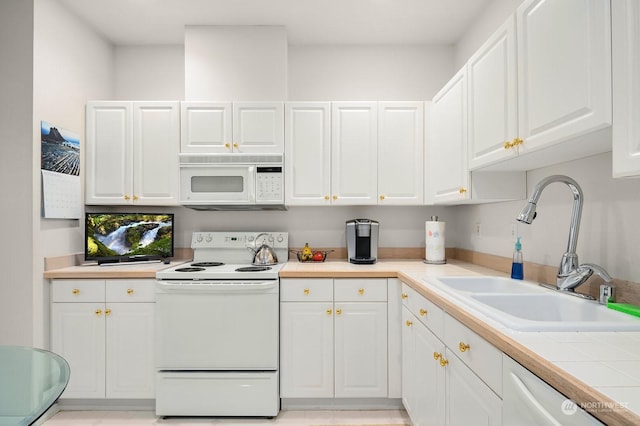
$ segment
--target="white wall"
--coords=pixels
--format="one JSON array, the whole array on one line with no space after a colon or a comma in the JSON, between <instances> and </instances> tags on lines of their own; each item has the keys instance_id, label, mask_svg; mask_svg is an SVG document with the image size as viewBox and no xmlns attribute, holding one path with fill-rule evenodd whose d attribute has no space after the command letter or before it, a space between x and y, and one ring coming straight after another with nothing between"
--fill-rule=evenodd
<instances>
[{"instance_id":1,"label":"white wall","mask_svg":"<svg viewBox=\"0 0 640 426\"><path fill-rule=\"evenodd\" d=\"M259 101L286 100L287 72L287 41L285 28L281 26L185 26L185 98L190 101L205 100L234 100Z\"/></svg>"},{"instance_id":2,"label":"white wall","mask_svg":"<svg viewBox=\"0 0 640 426\"><path fill-rule=\"evenodd\" d=\"M33 66L33 1L7 0L0 3L0 90L0 127L3 133L0 143L2 150L0 157L0 185L3 205L0 209L0 228L3 242L0 246L0 338L0 344L31 345L32 341L34 320L33 316L34 308L32 303L34 268L38 261L34 258L33 189L33 169L32 120L33 113L32 106L33 88L32 84Z\"/></svg>"},{"instance_id":3,"label":"white wall","mask_svg":"<svg viewBox=\"0 0 640 426\"><path fill-rule=\"evenodd\" d=\"M353 45L327 46L307 45L299 46L291 45L289 49L289 100L302 101L338 101L371 100L385 101L400 100L428 100L451 78L454 63L453 48L421 45L411 46L391 46Z\"/></svg>"},{"instance_id":4,"label":"white wall","mask_svg":"<svg viewBox=\"0 0 640 426\"><path fill-rule=\"evenodd\" d=\"M115 89L114 99L123 100L185 100L185 58L183 45L165 45L163 46L116 46L115 51L115 62L114 75Z\"/></svg>"},{"instance_id":5,"label":"white wall","mask_svg":"<svg viewBox=\"0 0 640 426\"><path fill-rule=\"evenodd\" d=\"M44 269L43 257L66 255L83 251L84 228L80 220L41 219L40 208L41 187L40 180L40 121L44 120L80 135L82 157L85 143L84 130L85 116L84 107L88 99L110 99L113 92L113 48L55 1L45 0L35 0L34 14L33 45L34 58L33 69L33 102L32 129L33 153L32 157L33 193L34 202L33 211L35 247L33 251L34 267L33 315L34 319L33 345L46 345L45 340L48 334L48 306L49 284L41 279ZM83 176L85 163L81 162L81 176ZM51 30L55 22L55 31Z\"/></svg>"}]
</instances>

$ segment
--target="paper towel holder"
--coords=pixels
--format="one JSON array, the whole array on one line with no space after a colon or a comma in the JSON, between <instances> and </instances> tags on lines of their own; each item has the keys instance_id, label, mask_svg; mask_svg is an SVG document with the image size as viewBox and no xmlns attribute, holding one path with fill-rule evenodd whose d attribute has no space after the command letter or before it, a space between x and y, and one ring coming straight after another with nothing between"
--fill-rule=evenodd
<instances>
[{"instance_id":1,"label":"paper towel holder","mask_svg":"<svg viewBox=\"0 0 640 426\"><path fill-rule=\"evenodd\" d=\"M426 231L425 229L425 259L422 261L426 264L446 264L446 257L443 256L443 259L431 260L433 259L427 259L426 252L426 251L428 247ZM438 222L438 216L432 215L430 218L432 222ZM444 246L444 239L442 243Z\"/></svg>"}]
</instances>

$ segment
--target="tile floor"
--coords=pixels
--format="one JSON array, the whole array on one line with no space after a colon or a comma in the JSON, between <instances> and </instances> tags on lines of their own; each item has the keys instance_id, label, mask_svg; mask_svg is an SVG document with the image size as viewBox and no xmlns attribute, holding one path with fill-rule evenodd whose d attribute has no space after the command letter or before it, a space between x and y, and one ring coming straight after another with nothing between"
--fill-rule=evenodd
<instances>
[{"instance_id":1,"label":"tile floor","mask_svg":"<svg viewBox=\"0 0 640 426\"><path fill-rule=\"evenodd\" d=\"M174 418L164 419L156 417L153 412L145 411L61 411L42 424L45 426L87 426L160 425L188 426L211 425L231 425L235 426L274 425L302 426L325 425L411 425L407 413L403 410L381 410L379 411L281 411L277 418L271 419L201 418Z\"/></svg>"}]
</instances>

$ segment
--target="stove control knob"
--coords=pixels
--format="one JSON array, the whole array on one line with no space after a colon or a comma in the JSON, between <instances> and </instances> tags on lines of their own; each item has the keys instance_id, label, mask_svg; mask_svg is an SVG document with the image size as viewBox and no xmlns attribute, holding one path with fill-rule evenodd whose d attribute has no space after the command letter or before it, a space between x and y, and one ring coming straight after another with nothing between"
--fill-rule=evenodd
<instances>
[{"instance_id":1,"label":"stove control knob","mask_svg":"<svg viewBox=\"0 0 640 426\"><path fill-rule=\"evenodd\" d=\"M284 239L282 235L279 235L277 239L278 242L283 242Z\"/></svg>"},{"instance_id":2,"label":"stove control knob","mask_svg":"<svg viewBox=\"0 0 640 426\"><path fill-rule=\"evenodd\" d=\"M206 240L207 242L211 242L212 241L212 237L211 235L207 235Z\"/></svg>"},{"instance_id":3,"label":"stove control knob","mask_svg":"<svg viewBox=\"0 0 640 426\"><path fill-rule=\"evenodd\" d=\"M274 241L274 239L273 235L269 235L268 238L269 241L272 242Z\"/></svg>"},{"instance_id":4,"label":"stove control knob","mask_svg":"<svg viewBox=\"0 0 640 426\"><path fill-rule=\"evenodd\" d=\"M198 235L196 239L198 242L202 242L203 240L203 239L202 235Z\"/></svg>"},{"instance_id":5,"label":"stove control knob","mask_svg":"<svg viewBox=\"0 0 640 426\"><path fill-rule=\"evenodd\" d=\"M254 236L248 236L248 241L251 242L254 240Z\"/></svg>"}]
</instances>

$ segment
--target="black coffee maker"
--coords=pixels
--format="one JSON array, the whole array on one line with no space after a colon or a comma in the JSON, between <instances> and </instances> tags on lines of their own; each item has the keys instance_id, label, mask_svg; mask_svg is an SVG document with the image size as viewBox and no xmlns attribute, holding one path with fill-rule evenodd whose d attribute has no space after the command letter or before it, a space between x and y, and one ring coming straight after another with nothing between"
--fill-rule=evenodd
<instances>
[{"instance_id":1,"label":"black coffee maker","mask_svg":"<svg viewBox=\"0 0 640 426\"><path fill-rule=\"evenodd\" d=\"M377 259L378 237L379 224L377 221L368 219L353 219L346 222L346 237L348 256L348 262L358 264L371 264L375 263Z\"/></svg>"}]
</instances>

